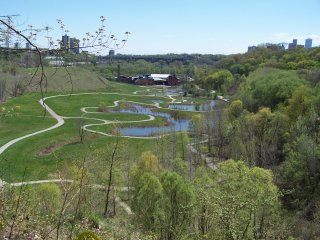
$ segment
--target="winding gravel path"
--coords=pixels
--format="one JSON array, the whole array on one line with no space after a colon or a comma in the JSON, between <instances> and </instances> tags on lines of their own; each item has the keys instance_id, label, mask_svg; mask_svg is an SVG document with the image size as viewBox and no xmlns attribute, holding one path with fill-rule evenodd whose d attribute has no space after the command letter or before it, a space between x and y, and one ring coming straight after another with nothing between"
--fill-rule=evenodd
<instances>
[{"instance_id":1,"label":"winding gravel path","mask_svg":"<svg viewBox=\"0 0 320 240\"><path fill-rule=\"evenodd\" d=\"M105 93L102 92L98 93L83 93L75 94L57 95L46 97L42 99L39 100L39 102L52 117L57 120L57 122L54 126L25 135L12 140L0 147L0 155L11 146L20 141L27 138L58 128L64 124L64 119L77 118L83 118L81 117L64 117L59 115L52 110L45 102L48 99L60 97L67 97L71 95L73 96L84 95L92 95L96 94L103 95L109 95L132 96L137 96L135 95L129 94L109 93ZM86 119L90 119L100 121L103 123L99 124L89 124L84 126L84 130L91 132L96 133L107 136L112 136L114 135L106 134L98 131L94 131L87 128L91 126L92 126L108 124L115 123L121 123L138 122L151 121L155 119L153 116L149 115L149 119L145 120L135 121L109 121L101 119L95 118L84 118ZM136 138L155 138L153 137L139 137L127 136L123 136L121 137ZM117 106L119 105L119 101L115 101L113 106L109 106L112 107ZM86 113L90 113L83 110L84 108L80 109ZM154 104L149 104L152 105Z\"/></svg>"},{"instance_id":2,"label":"winding gravel path","mask_svg":"<svg viewBox=\"0 0 320 240\"><path fill-rule=\"evenodd\" d=\"M33 136L55 129L63 125L64 123L64 119L74 119L78 118L99 121L102 123L88 124L84 125L83 128L86 131L106 136L115 136L113 135L98 131L90 130L89 127L94 126L100 125L104 125L117 123L130 123L152 121L156 118L151 115L147 115L150 119L131 121L111 121L97 118L77 117L64 117L59 115L50 108L45 102L48 99L59 97L65 97L69 96L101 94L102 95L110 95L114 94L122 96L137 96L137 91L132 94L106 93L81 93L77 94L57 95L47 97L39 100L40 105L58 122L56 124L48 128L41 130L19 137L8 142L0 147L0 155L11 146L20 141ZM8 183L0 179L0 188L7 186L17 187L21 186L38 184L51 183L57 183L66 182L73 183L73 180L67 180L55 179L43 180L31 181L12 183ZM132 215L133 213L130 207L117 196L115 200L119 206L120 206L126 211L128 215ZM88 109L97 109L97 107L84 107L80 109L83 113L99 113L95 112L88 111ZM157 103L151 104L135 102L131 101L126 101L128 102L145 105L149 105L158 108L163 108ZM120 137L135 138L146 139L159 138L159 136L155 137L146 137L124 136ZM174 97L174 95L167 95L168 98L171 99L171 103L178 103ZM116 187L115 190L122 191L128 191L128 188L124 187ZM92 187L99 189L104 189L104 186L96 184L93 184ZM119 106L120 99L116 101L114 101L114 105L108 107L115 107ZM191 150L195 150L192 146L190 145ZM151 95L144 95L147 96Z\"/></svg>"},{"instance_id":3,"label":"winding gravel path","mask_svg":"<svg viewBox=\"0 0 320 240\"><path fill-rule=\"evenodd\" d=\"M63 179L55 179L43 180L31 181L12 183L7 183L3 181L0 178L0 189L5 186L16 187L18 187L30 185L35 185L49 183L73 183L76 181L66 179L62 180ZM120 197L116 196L115 201L119 206L123 208L125 212L129 215L132 215L133 213L129 205L122 201ZM89 187L100 190L104 190L103 191L107 188L105 186L98 184L90 184ZM113 189L117 191L129 191L128 187L114 187Z\"/></svg>"},{"instance_id":4,"label":"winding gravel path","mask_svg":"<svg viewBox=\"0 0 320 240\"><path fill-rule=\"evenodd\" d=\"M111 137L115 135L89 129L89 127L103 125L111 124L128 123L134 123L152 121L156 118L151 115L146 115L150 118L144 120L128 121L111 121L98 118L82 117L68 117L60 116L49 107L45 102L48 98L49 99L60 97L65 97L85 95L107 95L130 96L137 96L137 91L133 94L109 93L103 92L94 92L90 93L82 93L66 94L62 94L51 96L49 96L39 100L40 105L58 122L56 124L48 128L41 130L19 137L8 142L0 147L0 156L4 152L10 147L20 141L33 136L55 129L63 125L64 123L64 119L86 119L91 120L100 121L100 123L93 123L84 125L83 128L84 130L89 132ZM137 136L120 136L125 138L148 139L152 139L162 137L160 136L151 136L147 137ZM125 101L133 103L152 106L158 108L163 108L157 103L150 104L148 103L143 103L131 101ZM88 111L88 109L98 108L96 107L84 107L80 109L84 113L99 113L95 112ZM169 103L178 103L172 94L168 95L164 98L168 98L172 101ZM114 105L108 107L115 107L119 106L119 102L122 100L114 101ZM0 179L0 187L7 183ZM152 95L138 95L141 96L145 96L149 97ZM187 110L180 110L183 111L189 111ZM192 112L198 112L197 110Z\"/></svg>"},{"instance_id":5,"label":"winding gravel path","mask_svg":"<svg viewBox=\"0 0 320 240\"><path fill-rule=\"evenodd\" d=\"M0 155L7 149L14 144L24 139L49 131L57 128L63 125L64 123L64 119L53 111L44 101L51 97L46 97L48 98L40 99L39 102L43 108L44 107L49 114L54 118L58 121L57 122L54 126L29 134L23 136L12 140L0 147Z\"/></svg>"},{"instance_id":6,"label":"winding gravel path","mask_svg":"<svg viewBox=\"0 0 320 240\"><path fill-rule=\"evenodd\" d=\"M195 150L194 145L198 144L207 143L208 141L208 139L201 141L197 143L189 143L187 146L189 149L191 153L198 155L200 155L201 158L205 160L207 167L213 170L217 170L217 165L214 163L212 158L207 156L206 154L200 153L196 148Z\"/></svg>"},{"instance_id":7,"label":"winding gravel path","mask_svg":"<svg viewBox=\"0 0 320 240\"><path fill-rule=\"evenodd\" d=\"M102 123L88 124L84 126L83 125L83 129L89 132L95 133L106 136L113 136L115 135L105 133L98 131L90 130L89 127L94 126L100 125L104 125L118 123L130 123L141 122L152 121L156 118L151 115L146 115L150 118L145 120L131 121L110 121L97 118L70 117L64 117L59 115L52 110L45 102L48 99L60 97L64 97L84 95L108 95L131 96L137 96L135 91L133 94L109 93L104 92L100 92L96 93L86 93L66 94L62 94L46 97L38 101L52 117L58 121L54 126L22 136L12 140L0 147L0 155L7 149L14 144L22 140L57 128L64 124L64 119L78 118L89 119L99 121ZM152 106L160 109L159 103L150 104L131 101L126 101L129 102L139 104ZM120 136L127 138L134 138L147 139L160 138L158 137L154 137ZM167 95L167 98L171 99L171 103L178 103L174 97L176 95ZM94 113L85 110L91 108L98 108L96 107L85 107L80 110L85 113ZM116 101L114 101L114 105L108 107L114 107L119 106L120 99ZM146 96L150 97L152 95L138 95L141 96ZM190 111L188 110L179 110L182 111ZM194 112L202 112L200 111L191 111Z\"/></svg>"},{"instance_id":8,"label":"winding gravel path","mask_svg":"<svg viewBox=\"0 0 320 240\"><path fill-rule=\"evenodd\" d=\"M132 94L108 93L99 92L101 93L82 93L76 94L56 95L47 97L39 100L39 102L45 109L57 122L56 124L48 128L31 133L17 138L12 140L0 147L0 155L11 146L20 141L33 136L55 129L63 125L64 123L64 119L74 119L78 118L99 121L102 123L87 124L83 126L83 130L90 132L95 133L106 136L115 136L113 135L98 131L91 130L88 128L92 126L103 125L118 123L130 123L152 121L156 118L151 115L147 115L149 119L133 121L111 121L97 118L81 117L64 117L59 115L52 110L45 102L48 99L60 97L76 96L81 95L91 95L95 94L108 95L131 96L137 96L137 91ZM7 183L0 179L0 188L7 185L14 187L19 187L19 186L39 184L50 183L55 183L68 182L72 184L73 180L66 180L56 179L42 180L32 181L13 183ZM116 197L116 201L120 206L124 208L128 215L132 215L133 214L129 206L125 203L118 197ZM99 113L95 112L88 111L88 109L97 109L97 107L84 107L80 109L83 113ZM126 101L128 102L145 105L149 105L158 108L163 108L157 103L151 104L135 102L131 101ZM146 137L124 136L120 137L135 138L145 139L160 138L158 137ZM174 97L174 95L167 95L168 98L171 99L171 103L178 103ZM207 164L210 168L214 169L217 167L206 159ZM127 187L116 187L116 190L123 191L128 191ZM120 99L116 101L114 101L114 105L108 107L115 107L119 106ZM192 152L196 153L197 149L193 148L193 144L190 144L189 147ZM91 185L94 187L100 189L105 187L101 185ZM140 95L142 96L146 96L150 97L150 95ZM189 111L187 110L180 110L183 111ZM195 112L200 112L198 111L192 111Z\"/></svg>"},{"instance_id":9,"label":"winding gravel path","mask_svg":"<svg viewBox=\"0 0 320 240\"><path fill-rule=\"evenodd\" d=\"M63 125L64 123L64 119L78 118L94 120L102 122L100 123L83 125L83 129L89 132L95 133L106 136L115 136L113 135L98 131L90 130L89 127L93 126L110 124L119 123L142 122L147 121L152 121L156 118L152 115L148 115L150 119L135 121L109 121L97 118L70 117L64 117L59 115L50 108L45 102L48 99L60 97L64 97L84 95L108 95L131 96L136 96L138 95L131 94L111 93L100 92L96 93L87 93L69 94L49 96L39 100L40 105L50 114L50 116L54 118L57 122L56 124L48 128L31 133L14 139L8 142L0 147L0 156L4 152L10 147L20 141L33 136L55 129ZM124 136L120 137L151 139L157 137L144 137ZM114 105L108 107L114 107L119 106L120 99L119 101L114 101ZM89 107L85 108L81 108L81 111L85 113L92 113L94 112L89 112L85 109L91 108ZM7 183L0 179L0 188ZM152 105L159 108L159 106L156 102L155 104L146 104L148 105ZM151 96L149 95L142 95L145 96ZM96 107L90 107L93 108L98 108Z\"/></svg>"}]
</instances>

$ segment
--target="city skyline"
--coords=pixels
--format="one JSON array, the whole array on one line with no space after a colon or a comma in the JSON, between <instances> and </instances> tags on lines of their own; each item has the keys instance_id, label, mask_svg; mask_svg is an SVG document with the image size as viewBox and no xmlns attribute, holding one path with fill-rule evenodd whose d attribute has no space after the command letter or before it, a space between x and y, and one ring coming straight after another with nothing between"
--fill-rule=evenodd
<instances>
[{"instance_id":1,"label":"city skyline","mask_svg":"<svg viewBox=\"0 0 320 240\"><path fill-rule=\"evenodd\" d=\"M320 46L320 27L316 22L317 16L320 9L320 0L310 0L306 5L304 1L298 0L268 1L268 4L251 0L240 1L232 0L220 2L205 0L200 1L192 0L161 1L151 0L131 1L127 0L119 1L112 0L104 1L93 0L89 3L79 0L76 5L73 1L66 2L58 0L53 3L39 3L35 0L29 0L27 4L22 5L18 0L11 1L2 3L0 15L15 14L21 14L16 19L21 26L31 24L36 27L49 26L55 30L50 32L54 40L60 39L66 33L59 31L56 19L62 19L69 30L68 34L81 40L87 31L94 31L99 28L99 17L103 14L107 19L106 23L107 33L112 32L122 39L124 31L132 32L125 48L115 52L125 54L154 54L177 53L225 54L242 53L247 51L248 46L264 43L277 43L284 42L289 43L296 38L299 44L304 45L306 39L311 38L314 46ZM105 50L104 54L108 54L109 50Z\"/></svg>"}]
</instances>

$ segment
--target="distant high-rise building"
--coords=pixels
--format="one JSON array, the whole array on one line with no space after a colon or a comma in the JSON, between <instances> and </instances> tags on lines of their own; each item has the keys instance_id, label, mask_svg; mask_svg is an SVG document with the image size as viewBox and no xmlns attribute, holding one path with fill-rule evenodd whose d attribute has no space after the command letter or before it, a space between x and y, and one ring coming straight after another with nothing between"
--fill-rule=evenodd
<instances>
[{"instance_id":1,"label":"distant high-rise building","mask_svg":"<svg viewBox=\"0 0 320 240\"><path fill-rule=\"evenodd\" d=\"M293 39L293 43L296 47L297 45L297 39Z\"/></svg>"},{"instance_id":2,"label":"distant high-rise building","mask_svg":"<svg viewBox=\"0 0 320 240\"><path fill-rule=\"evenodd\" d=\"M26 49L31 49L31 46L29 42L27 42L26 45Z\"/></svg>"},{"instance_id":3,"label":"distant high-rise building","mask_svg":"<svg viewBox=\"0 0 320 240\"><path fill-rule=\"evenodd\" d=\"M61 49L67 50L68 51L76 53L74 54L79 54L80 50L80 40L79 40L76 38L75 37L71 38L67 35L66 34L62 36L61 47Z\"/></svg>"},{"instance_id":4,"label":"distant high-rise building","mask_svg":"<svg viewBox=\"0 0 320 240\"><path fill-rule=\"evenodd\" d=\"M305 40L305 48L308 49L312 48L312 40L313 39L309 38Z\"/></svg>"},{"instance_id":5,"label":"distant high-rise building","mask_svg":"<svg viewBox=\"0 0 320 240\"><path fill-rule=\"evenodd\" d=\"M76 54L79 54L80 52L79 46L80 42L77 38L70 38L70 50Z\"/></svg>"},{"instance_id":6,"label":"distant high-rise building","mask_svg":"<svg viewBox=\"0 0 320 240\"><path fill-rule=\"evenodd\" d=\"M15 42L14 44L14 48L17 48L15 49L20 48L20 43L19 42Z\"/></svg>"},{"instance_id":7,"label":"distant high-rise building","mask_svg":"<svg viewBox=\"0 0 320 240\"><path fill-rule=\"evenodd\" d=\"M289 42L288 49L296 49L297 47L297 39L293 39L293 41L294 42L290 43Z\"/></svg>"},{"instance_id":8,"label":"distant high-rise building","mask_svg":"<svg viewBox=\"0 0 320 240\"><path fill-rule=\"evenodd\" d=\"M114 56L115 54L115 50L109 50L109 56Z\"/></svg>"},{"instance_id":9,"label":"distant high-rise building","mask_svg":"<svg viewBox=\"0 0 320 240\"><path fill-rule=\"evenodd\" d=\"M70 39L68 35L66 34L63 36L62 37L61 48L64 49L69 49L70 47Z\"/></svg>"}]
</instances>

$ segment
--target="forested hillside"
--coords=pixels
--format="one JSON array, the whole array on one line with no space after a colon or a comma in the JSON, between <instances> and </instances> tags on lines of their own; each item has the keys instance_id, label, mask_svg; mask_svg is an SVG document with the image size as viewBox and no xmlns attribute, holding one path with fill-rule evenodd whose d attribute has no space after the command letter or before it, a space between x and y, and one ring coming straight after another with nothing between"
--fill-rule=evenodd
<instances>
[{"instance_id":1,"label":"forested hillside","mask_svg":"<svg viewBox=\"0 0 320 240\"><path fill-rule=\"evenodd\" d=\"M258 48L253 52L226 56L216 55L176 55L128 57L124 56L115 57L106 64L99 64L99 58L92 55L90 59L91 63L78 67L55 68L48 65L45 69L48 79L49 96L77 92L77 96L51 99L45 102L66 119L65 127L46 135L45 139L36 138L9 151L0 158L0 164L7 167L1 170L0 178L6 181L60 179L59 183L50 183L35 185L0 185L0 233L12 239L33 239L35 235L42 239L282 239L319 239L320 233L320 48L287 50L279 49ZM40 108L33 110L32 104L42 97L38 89L33 89L31 82L34 63L29 66L23 65L24 55L2 56L0 75L0 132L9 134L5 126L13 126L14 122L30 112L41 116ZM149 115L157 111L170 115L180 124L186 119L190 122L188 131L173 130L158 138L122 137L118 130L124 126L131 127L168 126L168 122L157 115L155 122L148 123L144 115L139 115L133 104L150 108ZM170 88L149 86L145 87L117 83L116 77L119 69L125 76L153 73L172 73L181 78L184 96L169 93ZM169 104L184 105L200 104L214 99L214 108L207 111L182 111L168 108ZM107 94L95 96L81 96L81 92L103 92ZM86 132L82 129L89 121L97 132ZM104 121L110 125L97 126L99 121ZM9 165L10 160L18 162L19 166ZM72 55L68 55L69 61L76 61ZM29 126L35 128L40 125L35 122ZM136 111L136 115L130 115L129 111ZM37 91L31 95L26 92ZM103 132L103 136L95 133Z\"/></svg>"}]
</instances>

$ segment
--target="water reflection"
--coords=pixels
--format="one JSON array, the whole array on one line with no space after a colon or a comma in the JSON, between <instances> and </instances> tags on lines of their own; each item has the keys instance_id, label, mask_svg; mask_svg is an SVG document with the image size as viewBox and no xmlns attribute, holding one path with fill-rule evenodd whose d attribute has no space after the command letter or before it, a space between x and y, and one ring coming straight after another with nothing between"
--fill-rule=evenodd
<instances>
[{"instance_id":1,"label":"water reflection","mask_svg":"<svg viewBox=\"0 0 320 240\"><path fill-rule=\"evenodd\" d=\"M209 111L214 109L215 105L215 100L211 100L210 102L202 104L169 104L168 107L170 109L184 110L193 111Z\"/></svg>"},{"instance_id":2,"label":"water reflection","mask_svg":"<svg viewBox=\"0 0 320 240\"><path fill-rule=\"evenodd\" d=\"M148 100L148 102L157 103L164 103L164 100L156 99L152 100Z\"/></svg>"},{"instance_id":3,"label":"water reflection","mask_svg":"<svg viewBox=\"0 0 320 240\"><path fill-rule=\"evenodd\" d=\"M188 130L189 126L189 120L175 117L168 113L163 112L159 112L156 108L151 108L140 105L134 104L127 104L125 109L117 110L115 109L111 112L129 113L136 114L151 115L164 118L166 123L165 126L138 127L121 127L118 129L122 135L127 136L148 136L157 135L174 131L179 131Z\"/></svg>"},{"instance_id":4,"label":"water reflection","mask_svg":"<svg viewBox=\"0 0 320 240\"><path fill-rule=\"evenodd\" d=\"M152 108L141 105L130 103L126 103L125 108L120 110L116 109L113 109L112 112L128 113L135 114L152 115L156 117L164 118L165 122L165 126L154 126L128 127L120 127L119 130L122 135L127 136L152 136L170 132L177 131L184 131L189 129L189 124L190 120L183 118L179 117L179 112L172 112L172 114L164 112L158 111L157 108ZM167 107L171 109L194 111L208 111L212 110L215 106L215 101L213 100L209 102L202 104L171 104ZM155 103L163 103L163 100L149 100Z\"/></svg>"}]
</instances>

